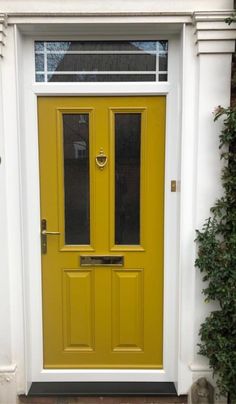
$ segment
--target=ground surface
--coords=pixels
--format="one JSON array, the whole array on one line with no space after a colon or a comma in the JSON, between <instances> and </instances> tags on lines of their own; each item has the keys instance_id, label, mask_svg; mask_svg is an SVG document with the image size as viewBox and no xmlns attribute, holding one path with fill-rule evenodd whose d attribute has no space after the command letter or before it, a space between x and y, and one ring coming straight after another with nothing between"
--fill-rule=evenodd
<instances>
[{"instance_id":1,"label":"ground surface","mask_svg":"<svg viewBox=\"0 0 236 404\"><path fill-rule=\"evenodd\" d=\"M56 396L46 397L33 397L19 396L19 404L183 404L187 403L187 396L173 397L112 397L60 397Z\"/></svg>"}]
</instances>

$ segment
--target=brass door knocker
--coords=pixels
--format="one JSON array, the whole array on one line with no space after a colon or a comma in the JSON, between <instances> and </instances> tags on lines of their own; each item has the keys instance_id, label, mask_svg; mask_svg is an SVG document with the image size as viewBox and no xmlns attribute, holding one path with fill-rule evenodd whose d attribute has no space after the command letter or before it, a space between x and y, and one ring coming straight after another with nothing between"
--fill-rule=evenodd
<instances>
[{"instance_id":1,"label":"brass door knocker","mask_svg":"<svg viewBox=\"0 0 236 404\"><path fill-rule=\"evenodd\" d=\"M101 148L99 153L96 157L96 163L98 167L102 170L106 165L108 160L108 158L105 154L102 148Z\"/></svg>"}]
</instances>

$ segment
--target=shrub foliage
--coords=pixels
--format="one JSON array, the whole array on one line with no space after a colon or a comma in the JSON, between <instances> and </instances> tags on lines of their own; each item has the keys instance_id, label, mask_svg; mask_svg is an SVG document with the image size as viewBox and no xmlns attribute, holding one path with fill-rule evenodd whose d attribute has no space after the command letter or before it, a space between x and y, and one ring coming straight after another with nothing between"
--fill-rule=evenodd
<instances>
[{"instance_id":1,"label":"shrub foliage","mask_svg":"<svg viewBox=\"0 0 236 404\"><path fill-rule=\"evenodd\" d=\"M201 341L199 345L199 353L209 358L209 364L217 378L216 382L219 389L220 394L224 395L228 394L230 398L230 402L236 402L236 108L223 108L219 106L216 111L215 116L215 120L222 116L224 119L224 127L220 136L220 141L221 157L225 162L222 174L223 196L217 200L215 204L211 209L212 216L206 221L201 231L197 230L198 256L196 260L196 265L203 274L203 281L205 281L207 286L203 289L203 293L207 302L212 301L218 302L218 309L210 313L201 326L199 333Z\"/></svg>"}]
</instances>

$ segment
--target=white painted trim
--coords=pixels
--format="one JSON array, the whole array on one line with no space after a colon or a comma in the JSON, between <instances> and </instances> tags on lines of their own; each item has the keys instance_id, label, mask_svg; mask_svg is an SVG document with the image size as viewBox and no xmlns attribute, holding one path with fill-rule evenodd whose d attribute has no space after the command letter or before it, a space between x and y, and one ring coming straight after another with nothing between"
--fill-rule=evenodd
<instances>
[{"instance_id":1,"label":"white painted trim","mask_svg":"<svg viewBox=\"0 0 236 404\"><path fill-rule=\"evenodd\" d=\"M118 82L116 83L107 83L96 82L92 83L37 83L32 85L33 92L37 95L71 95L81 95L83 96L90 95L90 96L98 94L109 95L136 95L140 94L145 95L151 95L160 94L164 95L169 93L170 89L170 84L167 82L153 82L147 83L129 82L125 82L123 86Z\"/></svg>"},{"instance_id":2,"label":"white painted trim","mask_svg":"<svg viewBox=\"0 0 236 404\"><path fill-rule=\"evenodd\" d=\"M209 366L199 365L201 364L195 364L193 363L189 365L189 369L193 372L211 372L211 368L210 370Z\"/></svg>"},{"instance_id":3,"label":"white painted trim","mask_svg":"<svg viewBox=\"0 0 236 404\"><path fill-rule=\"evenodd\" d=\"M233 12L229 13L225 12L195 12L193 15L193 23L195 26L195 30L197 49L197 54L216 54L233 53L235 49L235 42L236 24L234 23L227 25L225 21L226 18L231 16Z\"/></svg>"},{"instance_id":4,"label":"white painted trim","mask_svg":"<svg viewBox=\"0 0 236 404\"><path fill-rule=\"evenodd\" d=\"M105 24L112 22L113 23L128 23L132 24L136 22L143 24L148 23L158 24L162 23L175 25L173 24L191 24L197 21L201 22L204 21L217 22L222 21L233 13L233 9L216 10L208 11L196 11L192 10L184 11L167 11L166 8L160 11L160 6L159 10L151 11L146 11L142 10L138 11L99 11L93 12L90 10L78 12L72 11L40 11L38 8L37 12L33 11L13 12L11 11L1 15L8 20L8 24L24 24L28 25L25 32L29 32L29 28L33 36L35 32L34 29L35 24L43 24L47 23L60 24L84 24L94 24L98 23Z\"/></svg>"},{"instance_id":5,"label":"white painted trim","mask_svg":"<svg viewBox=\"0 0 236 404\"><path fill-rule=\"evenodd\" d=\"M13 365L4 366L0 366L0 374L3 373L15 373L15 372L17 368L16 364L11 364Z\"/></svg>"},{"instance_id":6,"label":"white painted trim","mask_svg":"<svg viewBox=\"0 0 236 404\"><path fill-rule=\"evenodd\" d=\"M161 370L120 370L90 370L82 369L80 370L42 370L35 381L47 382L50 381L70 381L93 382L105 382L103 381L112 382L146 382L167 381L171 381L165 371Z\"/></svg>"},{"instance_id":7,"label":"white painted trim","mask_svg":"<svg viewBox=\"0 0 236 404\"><path fill-rule=\"evenodd\" d=\"M5 120L4 114L3 95L3 79L2 75L3 71L3 59L0 57L0 196L0 219L1 223L0 228L0 256L1 264L0 262L1 271L0 294L1 301L0 306L0 322L1 326L0 337L0 367L4 373L5 364L9 366L11 359L11 346L10 342L11 328L11 311L9 298L10 292L10 287L8 247L8 231L7 208L8 205L6 192L7 188L6 179L6 151L4 135ZM0 394L0 400L1 398L1 392Z\"/></svg>"},{"instance_id":8,"label":"white painted trim","mask_svg":"<svg viewBox=\"0 0 236 404\"><path fill-rule=\"evenodd\" d=\"M6 32L5 34L7 24L6 23L6 18L5 16L0 14L0 57L4 56L3 55L3 48L5 44L6 38Z\"/></svg>"},{"instance_id":9,"label":"white painted trim","mask_svg":"<svg viewBox=\"0 0 236 404\"><path fill-rule=\"evenodd\" d=\"M172 381L176 379L176 373L173 364L173 358L177 358L175 346L176 334L176 321L175 308L177 304L176 299L176 276L177 272L176 261L177 248L175 234L177 234L176 204L179 197L178 193L174 194L170 192L170 180L174 178L178 179L177 155L179 130L178 125L178 84L172 85L168 83L50 83L32 84L34 77L33 39L25 38L23 51L25 64L23 68L24 72L24 100L21 111L24 122L24 133L22 133L20 157L23 170L23 187L22 191L24 211L24 249L26 256L26 279L28 294L28 303L26 304L27 328L30 335L26 342L26 347L28 351L28 370L30 381L55 381L59 380L68 381L78 380L90 381L94 380L133 381ZM165 242L168 247L165 251L164 319L164 370L44 370L42 363L42 322L41 287L40 218L39 190L38 147L37 122L37 95L153 95L160 95L167 94L167 131L166 144L165 211L165 220L168 224L165 228ZM179 48L177 39L172 38L169 44L169 76L172 83L178 83L178 56Z\"/></svg>"},{"instance_id":10,"label":"white painted trim","mask_svg":"<svg viewBox=\"0 0 236 404\"><path fill-rule=\"evenodd\" d=\"M193 22L221 22L219 21L225 22L225 19L228 17L232 16L233 12L234 14L234 9L233 8L231 9L225 10L221 10L201 11L194 11L193 16Z\"/></svg>"},{"instance_id":11,"label":"white painted trim","mask_svg":"<svg viewBox=\"0 0 236 404\"><path fill-rule=\"evenodd\" d=\"M0 403L5 404L17 404L18 402L16 391L16 381L17 375L16 373L17 369L16 365L12 365L10 366L5 366L0 367Z\"/></svg>"},{"instance_id":12,"label":"white painted trim","mask_svg":"<svg viewBox=\"0 0 236 404\"><path fill-rule=\"evenodd\" d=\"M69 11L65 12L65 11L58 12L52 11L54 12L31 12L8 12L2 15L8 16L8 18L13 16L22 17L77 17L75 16L82 17L106 17L110 18L114 17L141 17L145 16L150 17L155 16L164 17L169 16L167 17L186 16L192 16L192 12L185 12L181 11L181 12L174 11L168 12L169 11L156 12L146 11L148 12L143 11L137 12L133 11L123 12L98 12L100 11L92 12L83 12ZM234 10L230 10L226 11L227 15ZM218 12L221 14L224 12L220 11ZM209 12L210 17L211 16L212 12ZM203 12L205 16L207 12ZM218 15L217 11L215 15Z\"/></svg>"},{"instance_id":13,"label":"white painted trim","mask_svg":"<svg viewBox=\"0 0 236 404\"><path fill-rule=\"evenodd\" d=\"M25 228L23 210L24 202L22 190L23 190L23 167L21 164L20 156L22 147L22 141L21 134L24 129L24 123L20 117L21 111L21 104L23 100L23 83L21 79L23 74L22 67L22 38L18 31L17 26L14 26L14 39L15 53L14 55L16 83L16 109L17 131L17 142L19 161L19 218L21 230L20 238L21 256L21 264L20 269L21 269L19 290L21 294L21 301L22 319L17 315L20 313L14 313L17 317L17 322L15 317L13 317L14 325L16 328L13 333L15 341L13 345L16 352L16 356L18 359L18 366L21 368L19 380L20 390L24 386L27 393L29 388L27 381L27 374L28 370L27 366L28 360L28 352L25 345L21 351L17 353L17 342L18 334L17 330L18 326L18 322L22 321L22 337L24 345L27 338L27 318L25 308L27 305L27 289L25 281L26 277L26 270L25 261L26 257L24 251L25 246L24 241Z\"/></svg>"},{"instance_id":14,"label":"white painted trim","mask_svg":"<svg viewBox=\"0 0 236 404\"><path fill-rule=\"evenodd\" d=\"M27 32L31 31L33 35L34 27L33 29L34 24L43 24L47 23L60 24L66 23L67 24L94 24L98 23L105 24L112 23L117 24L121 23L134 24L134 18L136 23L145 24L145 23L150 24L151 23L156 24L160 23L171 24L184 24L182 23L191 24L192 22L192 13L145 13L127 13L88 13L24 13L7 13L8 24L11 25L18 24L27 25L27 29L23 28ZM47 21L44 21L46 17ZM68 23L68 17L70 21Z\"/></svg>"},{"instance_id":15,"label":"white painted trim","mask_svg":"<svg viewBox=\"0 0 236 404\"><path fill-rule=\"evenodd\" d=\"M202 53L203 54L230 54L234 53L235 47L235 40L224 40L226 41L212 40L202 40L198 41L198 48L197 53L198 55Z\"/></svg>"},{"instance_id":16,"label":"white painted trim","mask_svg":"<svg viewBox=\"0 0 236 404\"><path fill-rule=\"evenodd\" d=\"M6 227L5 231L6 251L8 257L7 274L9 278L9 286L8 301L4 300L1 304L5 306L7 313L9 303L9 317L10 325L8 333L8 343L10 347L10 353L8 353L8 348L1 352L1 357L5 356L7 363L12 362L17 362L17 368L20 369L17 380L20 386L24 375L24 345L23 294L22 290L23 278L22 271L23 267L22 262L22 245L21 233L22 229L21 214L21 205L20 190L21 186L20 173L21 167L19 163L19 154L20 128L18 116L18 86L16 72L14 31L13 27L7 28L7 40L8 46L5 47L2 65L3 84L2 89L3 115L3 131L4 147L5 153L4 158L6 190L6 214L5 212ZM6 321L3 325L7 329L8 325Z\"/></svg>"},{"instance_id":17,"label":"white painted trim","mask_svg":"<svg viewBox=\"0 0 236 404\"><path fill-rule=\"evenodd\" d=\"M199 28L196 32L196 35L197 41L234 41L236 38L236 30L228 30L230 29L222 30L224 29L218 30L199 30Z\"/></svg>"},{"instance_id":18,"label":"white painted trim","mask_svg":"<svg viewBox=\"0 0 236 404\"><path fill-rule=\"evenodd\" d=\"M178 394L186 394L186 392L192 384L192 376L188 364L193 359L194 327L194 312L195 308L194 301L194 287L195 271L194 267L195 249L194 241L195 237L195 183L194 179L196 175L196 160L197 152L195 134L195 126L197 122L195 114L196 102L196 82L197 78L196 63L191 62L194 54L194 45L192 39L193 27L183 26L181 42L182 52L181 90L181 103L182 107L181 112L181 155L180 159L181 169L181 183L179 225L179 262L178 285L178 353L178 365L177 390ZM185 77L191 77L191 81L187 81Z\"/></svg>"}]
</instances>

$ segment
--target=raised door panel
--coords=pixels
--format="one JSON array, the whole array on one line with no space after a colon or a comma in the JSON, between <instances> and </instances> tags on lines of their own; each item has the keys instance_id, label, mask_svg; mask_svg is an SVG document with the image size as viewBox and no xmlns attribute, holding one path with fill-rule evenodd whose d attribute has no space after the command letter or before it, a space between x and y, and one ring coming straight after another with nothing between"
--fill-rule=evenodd
<instances>
[{"instance_id":1,"label":"raised door panel","mask_svg":"<svg viewBox=\"0 0 236 404\"><path fill-rule=\"evenodd\" d=\"M142 270L136 270L118 271L114 270L112 276L112 342L113 346L112 347L113 351L143 351L143 275Z\"/></svg>"},{"instance_id":2,"label":"raised door panel","mask_svg":"<svg viewBox=\"0 0 236 404\"><path fill-rule=\"evenodd\" d=\"M94 338L94 286L93 271L85 271L63 270L63 330L64 350L72 350L93 351L95 343Z\"/></svg>"}]
</instances>

